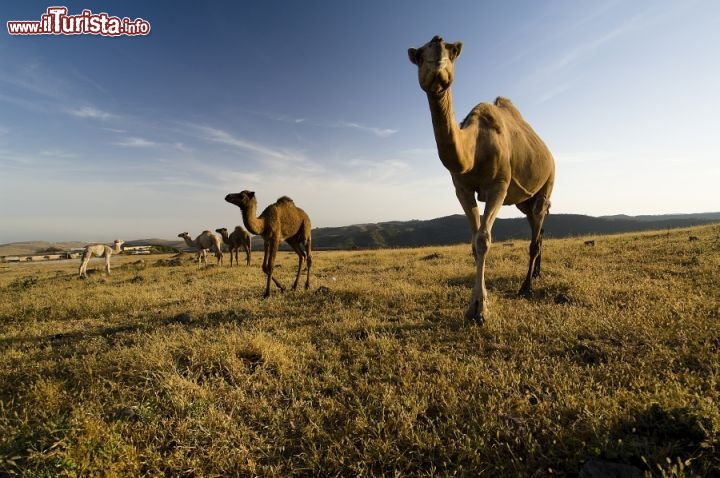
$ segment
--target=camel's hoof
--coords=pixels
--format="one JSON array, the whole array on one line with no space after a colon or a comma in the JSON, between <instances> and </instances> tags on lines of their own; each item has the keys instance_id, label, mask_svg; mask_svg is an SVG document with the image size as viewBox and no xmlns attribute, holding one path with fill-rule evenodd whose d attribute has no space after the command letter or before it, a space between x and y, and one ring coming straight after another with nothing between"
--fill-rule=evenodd
<instances>
[{"instance_id":1,"label":"camel's hoof","mask_svg":"<svg viewBox=\"0 0 720 478\"><path fill-rule=\"evenodd\" d=\"M533 292L531 288L526 286L522 286L518 293L518 295L521 297L528 299L533 297Z\"/></svg>"},{"instance_id":2,"label":"camel's hoof","mask_svg":"<svg viewBox=\"0 0 720 478\"><path fill-rule=\"evenodd\" d=\"M481 326L485 324L485 318L484 314L480 313L475 317L467 317L466 315L466 319L473 325L477 326Z\"/></svg>"},{"instance_id":3,"label":"camel's hoof","mask_svg":"<svg viewBox=\"0 0 720 478\"><path fill-rule=\"evenodd\" d=\"M479 326L484 324L485 320L485 314L483 310L479 306L478 301L473 301L468 307L465 313L465 319L470 322L474 324Z\"/></svg>"}]
</instances>

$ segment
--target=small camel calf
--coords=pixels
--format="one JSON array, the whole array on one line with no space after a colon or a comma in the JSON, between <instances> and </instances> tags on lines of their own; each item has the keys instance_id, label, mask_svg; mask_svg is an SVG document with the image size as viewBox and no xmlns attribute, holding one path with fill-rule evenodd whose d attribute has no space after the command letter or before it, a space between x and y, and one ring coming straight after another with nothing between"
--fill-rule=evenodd
<instances>
[{"instance_id":1,"label":"small camel calf","mask_svg":"<svg viewBox=\"0 0 720 478\"><path fill-rule=\"evenodd\" d=\"M695 241L699 241L699 237L695 236L689 236L689 241L693 242Z\"/></svg>"},{"instance_id":2,"label":"small camel calf","mask_svg":"<svg viewBox=\"0 0 720 478\"><path fill-rule=\"evenodd\" d=\"M585 247L586 246L593 247L596 245L595 240L588 240L584 242Z\"/></svg>"},{"instance_id":3,"label":"small camel calf","mask_svg":"<svg viewBox=\"0 0 720 478\"><path fill-rule=\"evenodd\" d=\"M121 252L121 248L124 243L125 242L119 239L114 241L114 248L104 244L91 244L86 246L83 252L79 272L79 278L87 278L87 274L86 272L89 261L93 256L105 258L105 270L108 275L110 275L110 258L113 253L117 254Z\"/></svg>"}]
</instances>

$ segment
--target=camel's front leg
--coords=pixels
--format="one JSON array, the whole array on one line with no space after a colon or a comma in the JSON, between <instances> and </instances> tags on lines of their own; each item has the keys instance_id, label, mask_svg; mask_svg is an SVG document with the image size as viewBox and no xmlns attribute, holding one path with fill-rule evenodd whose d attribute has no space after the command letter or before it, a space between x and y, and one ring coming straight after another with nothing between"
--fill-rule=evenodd
<instances>
[{"instance_id":1,"label":"camel's front leg","mask_svg":"<svg viewBox=\"0 0 720 478\"><path fill-rule=\"evenodd\" d=\"M484 279L485 265L485 260L491 244L491 233L493 224L496 217L502 206L507 190L507 184L500 188L488 193L488 199L485 206L484 213L480 222L480 227L474 239L475 249L477 253L476 260L476 272L475 285L472 292L471 299L465 314L465 318L480 324L484 323L488 310L488 297Z\"/></svg>"},{"instance_id":2,"label":"camel's front leg","mask_svg":"<svg viewBox=\"0 0 720 478\"><path fill-rule=\"evenodd\" d=\"M79 270L79 278L87 278L87 274L86 271L89 260L89 256L87 257L83 257Z\"/></svg>"},{"instance_id":3,"label":"camel's front leg","mask_svg":"<svg viewBox=\"0 0 720 478\"><path fill-rule=\"evenodd\" d=\"M456 195L466 216L471 232L471 244L473 255L477 259L477 253L475 243L475 237L480 225L480 219L478 205L475 198L475 194L474 190L465 186L453 177L453 181L455 188Z\"/></svg>"},{"instance_id":4,"label":"camel's front leg","mask_svg":"<svg viewBox=\"0 0 720 478\"><path fill-rule=\"evenodd\" d=\"M272 280L282 293L284 292L284 288L281 284L273 275L274 265L277 251L279 247L279 242L267 240L265 243L265 251L263 263L263 270L267 276L265 293L264 294L264 298L270 297L270 286Z\"/></svg>"},{"instance_id":5,"label":"camel's front leg","mask_svg":"<svg viewBox=\"0 0 720 478\"><path fill-rule=\"evenodd\" d=\"M106 252L105 259L105 270L108 275L110 275L110 259L111 255L107 253Z\"/></svg>"}]
</instances>

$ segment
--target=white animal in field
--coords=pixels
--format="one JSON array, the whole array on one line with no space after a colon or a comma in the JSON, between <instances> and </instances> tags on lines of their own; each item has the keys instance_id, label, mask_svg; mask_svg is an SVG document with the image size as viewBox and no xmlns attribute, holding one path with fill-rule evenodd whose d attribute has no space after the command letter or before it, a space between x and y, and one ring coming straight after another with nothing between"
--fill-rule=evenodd
<instances>
[{"instance_id":1,"label":"white animal in field","mask_svg":"<svg viewBox=\"0 0 720 478\"><path fill-rule=\"evenodd\" d=\"M108 275L110 274L110 259L113 253L117 254L121 252L124 241L119 239L114 241L114 248L104 244L93 244L87 245L84 249L79 270L79 278L87 278L86 270L89 261L93 256L105 258L105 270Z\"/></svg>"}]
</instances>

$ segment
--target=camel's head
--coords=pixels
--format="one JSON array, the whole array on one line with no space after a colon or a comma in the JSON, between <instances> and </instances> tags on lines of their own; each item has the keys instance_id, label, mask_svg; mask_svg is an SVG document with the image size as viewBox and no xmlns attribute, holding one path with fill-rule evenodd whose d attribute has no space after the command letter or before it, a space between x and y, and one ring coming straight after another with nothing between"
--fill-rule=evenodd
<instances>
[{"instance_id":1,"label":"camel's head","mask_svg":"<svg viewBox=\"0 0 720 478\"><path fill-rule=\"evenodd\" d=\"M418 66L418 77L421 88L427 93L432 94L438 94L442 93L448 89L452 83L454 78L454 62L461 52L462 46L462 42L450 43L446 43L440 36L435 36L431 41L419 48L408 48L408 54L409 58L412 63Z\"/></svg>"},{"instance_id":2,"label":"camel's head","mask_svg":"<svg viewBox=\"0 0 720 478\"><path fill-rule=\"evenodd\" d=\"M125 241L120 239L116 239L114 242L114 243L117 248L121 248L124 245Z\"/></svg>"},{"instance_id":3,"label":"camel's head","mask_svg":"<svg viewBox=\"0 0 720 478\"><path fill-rule=\"evenodd\" d=\"M233 193L226 195L225 200L226 201L239 207L242 209L246 208L254 201L256 201L254 192L245 190L239 193Z\"/></svg>"},{"instance_id":4,"label":"camel's head","mask_svg":"<svg viewBox=\"0 0 720 478\"><path fill-rule=\"evenodd\" d=\"M187 232L183 232L177 235L179 236L176 237L182 238L189 237L189 233Z\"/></svg>"},{"instance_id":5,"label":"camel's head","mask_svg":"<svg viewBox=\"0 0 720 478\"><path fill-rule=\"evenodd\" d=\"M214 231L222 235L227 234L227 229L225 228L218 228Z\"/></svg>"}]
</instances>

